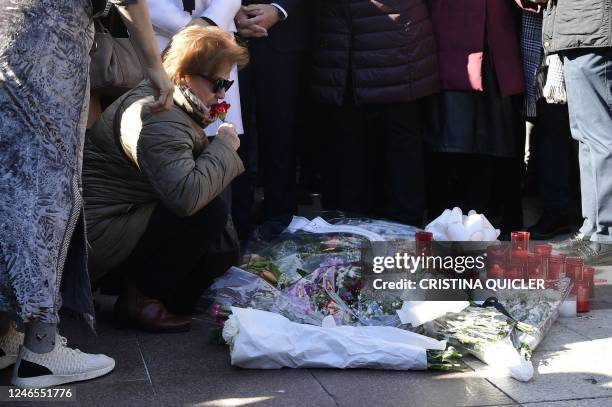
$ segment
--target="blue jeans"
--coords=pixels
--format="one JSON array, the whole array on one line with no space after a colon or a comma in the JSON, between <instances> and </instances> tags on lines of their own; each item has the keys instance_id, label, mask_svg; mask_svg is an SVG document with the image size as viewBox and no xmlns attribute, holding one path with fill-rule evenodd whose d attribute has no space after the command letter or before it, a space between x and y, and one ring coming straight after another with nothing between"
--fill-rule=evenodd
<instances>
[{"instance_id":1,"label":"blue jeans","mask_svg":"<svg viewBox=\"0 0 612 407\"><path fill-rule=\"evenodd\" d=\"M612 48L605 49L577 50L564 54L564 64L570 123L573 138L579 142L580 179L581 183L583 225L580 231L594 241L612 242Z\"/></svg>"}]
</instances>

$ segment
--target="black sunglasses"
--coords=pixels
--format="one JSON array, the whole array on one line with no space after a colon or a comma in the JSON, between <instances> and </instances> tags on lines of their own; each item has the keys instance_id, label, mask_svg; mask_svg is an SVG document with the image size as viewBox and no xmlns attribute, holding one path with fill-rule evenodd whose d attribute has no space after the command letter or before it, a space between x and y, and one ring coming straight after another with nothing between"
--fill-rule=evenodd
<instances>
[{"instance_id":1,"label":"black sunglasses","mask_svg":"<svg viewBox=\"0 0 612 407\"><path fill-rule=\"evenodd\" d=\"M233 80L225 80L225 79L209 77L209 76L201 74L197 74L197 75L210 82L213 86L213 92L216 93L223 89L227 92L230 89L234 82Z\"/></svg>"}]
</instances>

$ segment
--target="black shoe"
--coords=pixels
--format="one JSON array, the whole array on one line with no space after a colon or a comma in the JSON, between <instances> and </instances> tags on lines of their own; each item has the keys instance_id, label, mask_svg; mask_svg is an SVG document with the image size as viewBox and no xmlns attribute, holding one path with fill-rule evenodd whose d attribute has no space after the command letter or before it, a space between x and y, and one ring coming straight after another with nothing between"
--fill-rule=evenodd
<instances>
[{"instance_id":1,"label":"black shoe","mask_svg":"<svg viewBox=\"0 0 612 407\"><path fill-rule=\"evenodd\" d=\"M568 214L558 210L550 209L545 209L543 214L535 225L528 229L533 240L544 240L552 238L559 235L569 233L570 229L569 224Z\"/></svg>"}]
</instances>

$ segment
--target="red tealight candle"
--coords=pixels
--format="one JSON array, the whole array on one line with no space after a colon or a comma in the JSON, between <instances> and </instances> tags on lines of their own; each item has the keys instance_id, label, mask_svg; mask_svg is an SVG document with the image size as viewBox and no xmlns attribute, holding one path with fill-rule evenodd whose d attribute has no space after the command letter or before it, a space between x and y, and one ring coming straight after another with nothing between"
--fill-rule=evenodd
<instances>
[{"instance_id":1,"label":"red tealight candle","mask_svg":"<svg viewBox=\"0 0 612 407\"><path fill-rule=\"evenodd\" d=\"M415 233L415 240L418 241L425 241L429 242L433 240L433 235L431 232L423 231L419 231Z\"/></svg>"},{"instance_id":2,"label":"red tealight candle","mask_svg":"<svg viewBox=\"0 0 612 407\"><path fill-rule=\"evenodd\" d=\"M587 285L589 292L589 298L593 298L595 297L594 286L594 278L595 268L593 267L584 267L582 271L582 281Z\"/></svg>"},{"instance_id":3,"label":"red tealight candle","mask_svg":"<svg viewBox=\"0 0 612 407\"><path fill-rule=\"evenodd\" d=\"M513 249L511 253L511 257L510 261L514 263L519 263L525 265L526 267L528 263L529 253L527 250L517 249Z\"/></svg>"},{"instance_id":4,"label":"red tealight candle","mask_svg":"<svg viewBox=\"0 0 612 407\"><path fill-rule=\"evenodd\" d=\"M508 279L524 279L525 273L526 264L520 262L512 261L506 268L504 273L504 277Z\"/></svg>"},{"instance_id":5,"label":"red tealight candle","mask_svg":"<svg viewBox=\"0 0 612 407\"><path fill-rule=\"evenodd\" d=\"M505 274L504 268L499 264L498 265L497 263L490 266L487 271L487 277L490 279L503 279Z\"/></svg>"},{"instance_id":6,"label":"red tealight candle","mask_svg":"<svg viewBox=\"0 0 612 407\"><path fill-rule=\"evenodd\" d=\"M565 272L565 255L559 254L561 255L551 255L548 260L549 260L548 267L548 273L547 278L550 280L558 280Z\"/></svg>"},{"instance_id":7,"label":"red tealight candle","mask_svg":"<svg viewBox=\"0 0 612 407\"><path fill-rule=\"evenodd\" d=\"M431 232L421 231L415 233L416 251L417 255L430 256L432 255L432 245L433 235Z\"/></svg>"},{"instance_id":8,"label":"red tealight candle","mask_svg":"<svg viewBox=\"0 0 612 407\"><path fill-rule=\"evenodd\" d=\"M532 275L532 274L536 275L541 274L543 275L542 262L542 257L540 254L536 253L528 253L528 274Z\"/></svg>"},{"instance_id":9,"label":"red tealight candle","mask_svg":"<svg viewBox=\"0 0 612 407\"><path fill-rule=\"evenodd\" d=\"M565 275L570 278L572 282L578 281L582 280L582 275L583 261L581 258L573 257L567 257L566 260Z\"/></svg>"},{"instance_id":10,"label":"red tealight candle","mask_svg":"<svg viewBox=\"0 0 612 407\"><path fill-rule=\"evenodd\" d=\"M487 260L489 264L502 264L506 262L508 257L508 247L503 244L498 245L492 245L487 247Z\"/></svg>"},{"instance_id":11,"label":"red tealight candle","mask_svg":"<svg viewBox=\"0 0 612 407\"><path fill-rule=\"evenodd\" d=\"M530 233L526 231L516 231L511 233L511 239L513 250L528 250L529 243L530 237Z\"/></svg>"},{"instance_id":12,"label":"red tealight candle","mask_svg":"<svg viewBox=\"0 0 612 407\"><path fill-rule=\"evenodd\" d=\"M544 257L548 257L551 255L552 251L552 245L550 244L538 244L534 246L534 253L540 254Z\"/></svg>"},{"instance_id":13,"label":"red tealight candle","mask_svg":"<svg viewBox=\"0 0 612 407\"><path fill-rule=\"evenodd\" d=\"M576 291L577 303L577 313L585 313L590 311L589 294L589 289L586 283L581 281L580 282L576 282L575 287Z\"/></svg>"}]
</instances>

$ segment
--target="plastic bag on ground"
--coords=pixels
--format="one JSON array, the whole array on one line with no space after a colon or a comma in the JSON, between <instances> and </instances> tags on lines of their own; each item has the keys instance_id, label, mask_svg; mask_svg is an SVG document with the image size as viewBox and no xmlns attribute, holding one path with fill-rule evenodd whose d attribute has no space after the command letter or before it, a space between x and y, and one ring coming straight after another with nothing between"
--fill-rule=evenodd
<instances>
[{"instance_id":1,"label":"plastic bag on ground","mask_svg":"<svg viewBox=\"0 0 612 407\"><path fill-rule=\"evenodd\" d=\"M410 324L414 327L417 327L427 322L431 321L444 315L449 312L458 313L470 305L470 303L466 301L404 301L402 308L396 311L403 325L404 324Z\"/></svg>"},{"instance_id":2,"label":"plastic bag on ground","mask_svg":"<svg viewBox=\"0 0 612 407\"><path fill-rule=\"evenodd\" d=\"M427 370L427 349L444 350L447 342L395 328L372 326L363 327L341 326L327 328L295 323L280 315L258 310L232 307L232 314L223 329L223 337L230 346L231 363L236 366L255 369L278 369L283 367L300 368L361 368L403 370Z\"/></svg>"}]
</instances>

